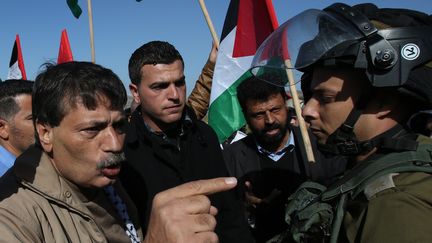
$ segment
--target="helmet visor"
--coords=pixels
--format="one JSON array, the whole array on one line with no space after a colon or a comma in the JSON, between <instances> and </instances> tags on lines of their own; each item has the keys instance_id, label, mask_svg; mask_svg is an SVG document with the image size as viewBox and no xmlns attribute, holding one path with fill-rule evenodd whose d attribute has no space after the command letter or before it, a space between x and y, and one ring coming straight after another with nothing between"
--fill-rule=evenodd
<instances>
[{"instance_id":1,"label":"helmet visor","mask_svg":"<svg viewBox=\"0 0 432 243\"><path fill-rule=\"evenodd\" d=\"M298 83L301 79L302 73L295 70L301 70L310 66L320 60L326 58L334 49L342 44L357 42L365 36L346 20L336 17L328 12L314 9L310 9L303 12L284 23L269 36L261 45L255 55L251 65L251 72L258 78L276 85L281 86L292 85ZM289 82L290 75L294 81Z\"/></svg>"}]
</instances>

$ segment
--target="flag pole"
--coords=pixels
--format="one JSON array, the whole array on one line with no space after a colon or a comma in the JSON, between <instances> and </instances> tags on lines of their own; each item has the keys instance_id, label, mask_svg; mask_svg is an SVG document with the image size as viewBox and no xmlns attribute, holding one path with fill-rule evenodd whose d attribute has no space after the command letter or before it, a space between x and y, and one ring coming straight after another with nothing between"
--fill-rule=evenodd
<instances>
[{"instance_id":1,"label":"flag pole","mask_svg":"<svg viewBox=\"0 0 432 243\"><path fill-rule=\"evenodd\" d=\"M213 42L214 42L217 49L219 48L219 40L217 35L210 17L205 4L204 0L199 0L200 5L205 18L210 31L213 38Z\"/></svg>"},{"instance_id":2,"label":"flag pole","mask_svg":"<svg viewBox=\"0 0 432 243\"><path fill-rule=\"evenodd\" d=\"M315 159L308 131L307 130L305 122L303 118L297 91L294 80L293 73L291 69L292 65L290 59L286 59L285 62L286 67L286 72L288 77L290 88L291 95L292 97L295 110L299 125L305 148L308 161L312 163L315 163Z\"/></svg>"},{"instance_id":3,"label":"flag pole","mask_svg":"<svg viewBox=\"0 0 432 243\"><path fill-rule=\"evenodd\" d=\"M92 9L91 0L89 0L87 1L88 5L88 13L89 21L90 37L91 55L91 59L94 64L95 62L95 55L94 38L93 26Z\"/></svg>"}]
</instances>

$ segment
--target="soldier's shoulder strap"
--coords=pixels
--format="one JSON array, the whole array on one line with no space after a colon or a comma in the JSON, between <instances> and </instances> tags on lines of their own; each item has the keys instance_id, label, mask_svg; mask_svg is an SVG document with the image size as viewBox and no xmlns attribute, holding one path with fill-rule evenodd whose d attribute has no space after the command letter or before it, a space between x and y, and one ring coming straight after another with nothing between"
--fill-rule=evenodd
<instances>
[{"instance_id":1,"label":"soldier's shoulder strap","mask_svg":"<svg viewBox=\"0 0 432 243\"><path fill-rule=\"evenodd\" d=\"M367 184L381 176L392 173L413 172L421 172L432 173L432 144L426 143L420 143L415 151L411 151L395 152L376 157L374 160L367 161L350 171L342 178L337 182L331 186L321 195L321 199L325 201L338 197L339 195L348 193L353 198L363 191Z\"/></svg>"}]
</instances>

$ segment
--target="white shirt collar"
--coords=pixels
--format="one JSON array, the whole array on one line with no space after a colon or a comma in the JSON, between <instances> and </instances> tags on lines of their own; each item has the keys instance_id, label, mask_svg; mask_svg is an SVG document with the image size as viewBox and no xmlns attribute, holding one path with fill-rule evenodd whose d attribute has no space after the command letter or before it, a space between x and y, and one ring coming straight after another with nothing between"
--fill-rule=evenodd
<instances>
[{"instance_id":1,"label":"white shirt collar","mask_svg":"<svg viewBox=\"0 0 432 243\"><path fill-rule=\"evenodd\" d=\"M295 148L294 138L294 134L291 132L289 132L289 138L286 143L284 147L279 150L275 152L272 152L267 150L262 147L256 142L257 148L260 153L267 156L269 158L276 162L277 161L288 151L288 152L292 152Z\"/></svg>"}]
</instances>

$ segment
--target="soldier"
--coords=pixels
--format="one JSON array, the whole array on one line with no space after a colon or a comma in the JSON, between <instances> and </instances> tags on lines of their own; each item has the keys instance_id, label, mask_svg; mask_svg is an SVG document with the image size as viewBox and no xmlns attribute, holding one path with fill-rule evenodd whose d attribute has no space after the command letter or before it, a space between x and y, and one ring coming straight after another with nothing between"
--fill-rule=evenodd
<instances>
[{"instance_id":1,"label":"soldier","mask_svg":"<svg viewBox=\"0 0 432 243\"><path fill-rule=\"evenodd\" d=\"M308 242L312 239L335 242L432 242L432 234L429 228L432 216L432 201L431 196L432 180L430 164L431 139L414 133L407 128L406 123L411 115L421 110L430 109L432 100L431 70L432 50L432 17L426 14L406 9L380 9L372 4L363 4L352 7L344 4L334 4L322 10L307 10L280 27L260 49L254 60L254 65L259 67L253 72L258 75L279 61L284 61L283 67L291 68L281 50L289 52L293 66L305 73L302 85L307 102L303 110L303 116L320 144L320 149L328 154L347 155L350 160L350 168L341 179L326 189L315 184L304 184L290 199L287 209L287 218L293 239L299 242ZM293 33L297 30L303 31L303 35ZM307 38L303 40L293 40L301 37ZM311 188L318 189L322 192L318 193Z\"/></svg>"}]
</instances>

